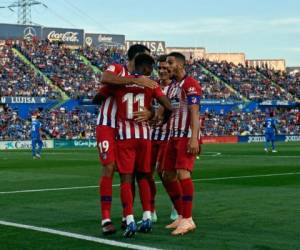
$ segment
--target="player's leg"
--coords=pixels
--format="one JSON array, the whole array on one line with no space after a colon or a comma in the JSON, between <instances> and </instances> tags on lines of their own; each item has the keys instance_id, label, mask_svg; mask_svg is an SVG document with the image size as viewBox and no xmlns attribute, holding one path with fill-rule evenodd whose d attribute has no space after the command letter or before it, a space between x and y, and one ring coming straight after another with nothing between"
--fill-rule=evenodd
<instances>
[{"instance_id":1,"label":"player's leg","mask_svg":"<svg viewBox=\"0 0 300 250\"><path fill-rule=\"evenodd\" d=\"M148 179L150 187L151 199L151 218L153 223L157 222L157 216L155 206L155 198L157 191L156 185L155 182L155 176L154 178L156 168L158 161L159 146L158 142L154 141L152 141L151 144L152 145L151 152L151 174L150 174Z\"/></svg>"},{"instance_id":2,"label":"player's leg","mask_svg":"<svg viewBox=\"0 0 300 250\"><path fill-rule=\"evenodd\" d=\"M32 147L32 156L34 160L36 156L36 139L32 139L31 145Z\"/></svg>"},{"instance_id":3,"label":"player's leg","mask_svg":"<svg viewBox=\"0 0 300 250\"><path fill-rule=\"evenodd\" d=\"M166 155L166 151L168 143L168 141L162 141L159 146L157 157L157 163L156 170L159 177L162 182L162 184L166 191L166 186L163 177L163 162ZM172 205L171 213L170 215L170 219L174 221L178 218L178 214L173 204Z\"/></svg>"},{"instance_id":4,"label":"player's leg","mask_svg":"<svg viewBox=\"0 0 300 250\"><path fill-rule=\"evenodd\" d=\"M99 154L99 159L102 166L102 171L99 183L100 204L101 208L101 214L102 222L101 220L102 231L104 235L112 234L116 232L116 230L111 220L111 214L112 192L112 185L113 177L115 169L115 133L114 129L106 126L98 126L96 129L97 146Z\"/></svg>"},{"instance_id":5,"label":"player's leg","mask_svg":"<svg viewBox=\"0 0 300 250\"><path fill-rule=\"evenodd\" d=\"M270 137L269 139L269 135L267 132L265 135L265 149L264 147L265 152L268 152Z\"/></svg>"},{"instance_id":6,"label":"player's leg","mask_svg":"<svg viewBox=\"0 0 300 250\"><path fill-rule=\"evenodd\" d=\"M37 158L41 158L41 153L43 145L43 143L41 139L38 139L37 142L38 147L36 153Z\"/></svg>"},{"instance_id":7,"label":"player's leg","mask_svg":"<svg viewBox=\"0 0 300 250\"><path fill-rule=\"evenodd\" d=\"M116 144L117 145L116 149L116 158L118 171L120 175L121 180L120 189L120 196L123 209L123 215L126 219L126 226L125 230L123 234L126 237L132 237L135 233L137 229L133 213L133 198L132 187L133 177L135 162L135 140L122 140L124 141L119 140Z\"/></svg>"},{"instance_id":8,"label":"player's leg","mask_svg":"<svg viewBox=\"0 0 300 250\"><path fill-rule=\"evenodd\" d=\"M152 175L151 168L151 140L138 140L136 147L136 152L138 152L136 159L136 173L139 190L140 198L143 210L143 216L141 225L139 227L139 231L146 233L152 230L151 211L151 191L149 181Z\"/></svg>"},{"instance_id":9,"label":"player's leg","mask_svg":"<svg viewBox=\"0 0 300 250\"><path fill-rule=\"evenodd\" d=\"M277 152L275 148L275 134L272 134L271 141L272 151L273 153Z\"/></svg>"},{"instance_id":10,"label":"player's leg","mask_svg":"<svg viewBox=\"0 0 300 250\"><path fill-rule=\"evenodd\" d=\"M170 139L166 147L166 149L164 157L162 164L163 174L163 178L164 186L177 212L179 216L178 217L174 222L169 225L166 226L166 228L176 228L178 225L181 219L182 209L182 199L181 201L182 193L182 189L180 184L177 178L177 173L175 168L176 162L176 157L178 152L176 150L176 140Z\"/></svg>"},{"instance_id":11,"label":"player's leg","mask_svg":"<svg viewBox=\"0 0 300 250\"><path fill-rule=\"evenodd\" d=\"M174 235L184 234L196 228L195 224L192 218L192 208L194 192L194 185L191 176L191 172L192 172L195 160L195 156L191 154L187 153L188 138L181 138L176 145L177 147L178 154L176 162L176 166L178 178L182 189L182 219L180 223L176 229L171 233Z\"/></svg>"}]
</instances>

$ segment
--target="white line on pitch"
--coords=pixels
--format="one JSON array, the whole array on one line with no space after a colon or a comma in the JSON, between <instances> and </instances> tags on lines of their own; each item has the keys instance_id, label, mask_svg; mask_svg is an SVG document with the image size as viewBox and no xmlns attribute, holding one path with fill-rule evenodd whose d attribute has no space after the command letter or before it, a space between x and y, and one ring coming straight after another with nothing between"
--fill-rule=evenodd
<instances>
[{"instance_id":1,"label":"white line on pitch","mask_svg":"<svg viewBox=\"0 0 300 250\"><path fill-rule=\"evenodd\" d=\"M260 175L256 175L236 176L219 177L213 178L205 178L193 179L194 182L205 181L214 181L223 180L238 179L259 178L265 177L282 176L296 175L300 175L300 172L285 172L287 173L268 174ZM8 191L4 191L0 192L0 194L5 194L26 193L38 192L55 191L67 190L86 189L96 188L100 187L95 185L93 186L76 186L72 187L52 188L38 189L24 190ZM114 184L111 186L116 187L120 186L120 184ZM155 183L157 184L161 184L161 182L159 181Z\"/></svg>"},{"instance_id":2,"label":"white line on pitch","mask_svg":"<svg viewBox=\"0 0 300 250\"><path fill-rule=\"evenodd\" d=\"M41 232L72 238L103 244L118 247L129 248L129 249L150 250L158 250L158 248L147 247L145 246L120 242L118 241L105 239L92 236L82 235L83 234L74 233L58 230L48 228L40 227L29 225L22 224L5 221L0 221L0 225L9 226L13 227L26 229Z\"/></svg>"}]
</instances>

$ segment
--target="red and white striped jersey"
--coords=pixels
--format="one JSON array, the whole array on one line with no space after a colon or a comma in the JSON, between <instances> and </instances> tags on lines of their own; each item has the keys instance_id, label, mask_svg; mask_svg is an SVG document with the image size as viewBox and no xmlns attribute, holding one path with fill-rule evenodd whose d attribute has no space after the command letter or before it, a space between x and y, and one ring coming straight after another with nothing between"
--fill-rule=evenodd
<instances>
[{"instance_id":1,"label":"red and white striped jersey","mask_svg":"<svg viewBox=\"0 0 300 250\"><path fill-rule=\"evenodd\" d=\"M99 109L99 112L97 120L97 125L103 125L108 126L114 128L116 128L116 114L117 108L115 100L113 96L109 96L101 105ZM124 66L120 64L111 64L106 70L106 72L110 72L116 75L124 77L129 75L129 73L125 66Z\"/></svg>"},{"instance_id":2,"label":"red and white striped jersey","mask_svg":"<svg viewBox=\"0 0 300 250\"><path fill-rule=\"evenodd\" d=\"M151 131L151 140L158 141L164 141L169 140L170 134L170 119L167 123L160 125L156 125L152 126ZM153 103L153 108L157 111L160 106L159 104L155 99ZM161 88L164 94L167 95L168 93L169 85L164 87L162 86Z\"/></svg>"},{"instance_id":3,"label":"red and white striped jersey","mask_svg":"<svg viewBox=\"0 0 300 250\"><path fill-rule=\"evenodd\" d=\"M199 105L200 110L200 106L201 88L200 83L192 77L186 76L181 81L175 82L171 84L168 90L167 96L170 100L173 108L173 111L170 122L171 130L171 137L191 137L190 114L188 108L189 105L195 104Z\"/></svg>"},{"instance_id":4,"label":"red and white striped jersey","mask_svg":"<svg viewBox=\"0 0 300 250\"><path fill-rule=\"evenodd\" d=\"M103 96L109 96L113 95L116 101L117 105L117 136L119 140L132 139L151 139L150 127L148 122L144 122L136 123L134 115L133 117L133 112L140 111L142 106L149 110L152 102L154 98L158 98L164 95L162 91L158 85L155 89L146 88L136 85L110 86L106 85L100 89L99 93ZM130 77L139 77L137 76L127 76Z\"/></svg>"}]
</instances>

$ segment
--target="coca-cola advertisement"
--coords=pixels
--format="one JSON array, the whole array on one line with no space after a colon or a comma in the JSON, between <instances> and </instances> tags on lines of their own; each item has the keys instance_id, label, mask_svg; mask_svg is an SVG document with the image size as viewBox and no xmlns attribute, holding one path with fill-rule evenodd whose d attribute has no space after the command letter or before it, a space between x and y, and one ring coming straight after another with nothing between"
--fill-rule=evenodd
<instances>
[{"instance_id":1,"label":"coca-cola advertisement","mask_svg":"<svg viewBox=\"0 0 300 250\"><path fill-rule=\"evenodd\" d=\"M42 29L42 37L43 39L47 39L52 42L62 42L62 43L70 45L83 46L84 38L84 30L80 29L56 28L47 27Z\"/></svg>"}]
</instances>

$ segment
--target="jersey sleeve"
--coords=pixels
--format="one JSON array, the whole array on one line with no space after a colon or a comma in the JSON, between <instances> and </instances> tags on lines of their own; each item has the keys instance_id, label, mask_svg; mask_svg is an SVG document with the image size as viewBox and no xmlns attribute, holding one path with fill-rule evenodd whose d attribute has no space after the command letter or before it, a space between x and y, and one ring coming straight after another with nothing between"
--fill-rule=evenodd
<instances>
[{"instance_id":1,"label":"jersey sleeve","mask_svg":"<svg viewBox=\"0 0 300 250\"><path fill-rule=\"evenodd\" d=\"M154 98L158 98L162 96L166 96L165 95L160 87L159 86L154 89L153 90L153 96Z\"/></svg>"},{"instance_id":2,"label":"jersey sleeve","mask_svg":"<svg viewBox=\"0 0 300 250\"><path fill-rule=\"evenodd\" d=\"M105 71L105 72L109 72L114 74L115 75L120 75L122 73L123 69L123 65L119 64L113 64L109 65Z\"/></svg>"},{"instance_id":3,"label":"jersey sleeve","mask_svg":"<svg viewBox=\"0 0 300 250\"><path fill-rule=\"evenodd\" d=\"M113 92L112 90L112 86L107 85L103 85L99 88L98 93L102 96L107 97L111 96Z\"/></svg>"},{"instance_id":4,"label":"jersey sleeve","mask_svg":"<svg viewBox=\"0 0 300 250\"><path fill-rule=\"evenodd\" d=\"M182 87L187 97L187 101L189 105L200 105L200 101L202 93L201 87L199 82L192 78L187 78L185 82Z\"/></svg>"}]
</instances>

